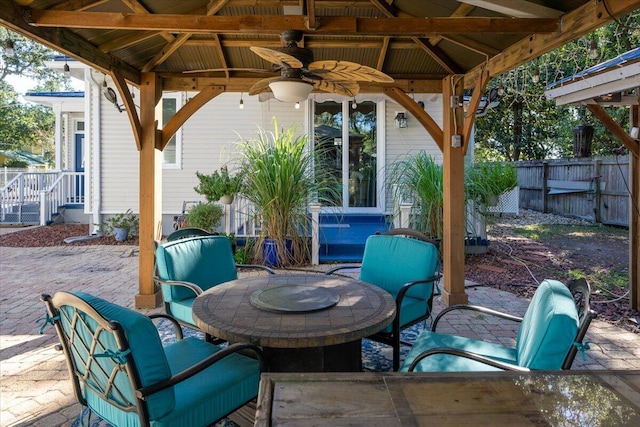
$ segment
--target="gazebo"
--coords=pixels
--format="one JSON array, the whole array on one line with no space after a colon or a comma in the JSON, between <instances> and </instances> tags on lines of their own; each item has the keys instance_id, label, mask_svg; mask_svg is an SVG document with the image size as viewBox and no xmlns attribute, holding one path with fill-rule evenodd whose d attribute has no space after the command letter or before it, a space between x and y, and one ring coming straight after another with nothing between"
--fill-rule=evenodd
<instances>
[{"instance_id":1,"label":"gazebo","mask_svg":"<svg viewBox=\"0 0 640 427\"><path fill-rule=\"evenodd\" d=\"M154 266L154 240L159 237L161 173L159 155L177 129L202 106L222 92L248 92L257 81L280 75L249 48L277 49L282 45L281 34L291 29L303 33L299 45L312 50L316 60L339 60L361 64L389 75L394 81L359 83L360 93L382 93L398 103L420 122L442 151L444 164L444 278L443 301L448 305L467 302L464 286L464 160L477 108L489 79L588 33L622 15L640 8L640 0L422 0L340 0L188 0L179 2L168 0L0 0L0 22L9 29L83 62L112 77L127 110L139 154L140 185L139 192L140 232L139 286L136 307L156 307L161 299L151 278ZM163 91L187 91L199 92L158 131L156 107ZM443 93L442 127L411 98L412 93ZM625 141L634 156L633 191L637 197L640 185L638 141ZM632 306L638 308L640 283L637 268L631 268ZM640 243L637 218L631 225L634 259L637 267ZM140 88L139 114L128 85ZM468 113L464 113L462 98L464 91L471 91ZM634 126L639 124L637 101L632 114ZM324 89L313 81L315 91ZM283 76L295 81L299 76Z\"/></svg>"}]
</instances>

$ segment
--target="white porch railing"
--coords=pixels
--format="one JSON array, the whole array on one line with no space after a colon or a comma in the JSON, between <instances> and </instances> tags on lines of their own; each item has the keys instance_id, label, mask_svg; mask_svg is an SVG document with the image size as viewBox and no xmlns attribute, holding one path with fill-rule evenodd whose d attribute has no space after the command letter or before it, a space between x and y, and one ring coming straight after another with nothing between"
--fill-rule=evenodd
<instances>
[{"instance_id":1,"label":"white porch railing","mask_svg":"<svg viewBox=\"0 0 640 427\"><path fill-rule=\"evenodd\" d=\"M23 172L11 179L5 186L0 189L0 222L46 224L58 207L67 204L84 202L84 172Z\"/></svg>"},{"instance_id":2,"label":"white porch railing","mask_svg":"<svg viewBox=\"0 0 640 427\"><path fill-rule=\"evenodd\" d=\"M52 220L54 214L60 206L71 204L80 204L84 203L84 172L62 172L50 187L40 192L40 225L46 225L46 223Z\"/></svg>"}]
</instances>

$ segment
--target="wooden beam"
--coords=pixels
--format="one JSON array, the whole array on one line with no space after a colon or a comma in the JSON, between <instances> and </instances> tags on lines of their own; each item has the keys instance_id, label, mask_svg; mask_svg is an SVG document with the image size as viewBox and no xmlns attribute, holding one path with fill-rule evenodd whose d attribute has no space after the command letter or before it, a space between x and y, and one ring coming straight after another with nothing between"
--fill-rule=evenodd
<instances>
[{"instance_id":1,"label":"wooden beam","mask_svg":"<svg viewBox=\"0 0 640 427\"><path fill-rule=\"evenodd\" d=\"M149 15L150 11L143 5L136 0L119 0L135 13L143 15ZM168 42L171 43L176 39L171 33L164 31L157 33L162 37Z\"/></svg>"},{"instance_id":2,"label":"wooden beam","mask_svg":"<svg viewBox=\"0 0 640 427\"><path fill-rule=\"evenodd\" d=\"M316 30L319 24L316 15L315 0L304 0L305 5L305 9L304 13L306 16L306 23L307 29L312 30Z\"/></svg>"},{"instance_id":3,"label":"wooden beam","mask_svg":"<svg viewBox=\"0 0 640 427\"><path fill-rule=\"evenodd\" d=\"M451 42L456 44L464 48L478 53L487 56L491 57L496 55L500 53L500 50L487 45L476 41L464 36L456 35L451 35L444 35L439 39L444 39Z\"/></svg>"},{"instance_id":4,"label":"wooden beam","mask_svg":"<svg viewBox=\"0 0 640 427\"><path fill-rule=\"evenodd\" d=\"M450 16L451 17L461 17L466 16L476 7L468 5L464 4L460 4L456 9ZM430 44L433 46L437 45L441 40L443 38L439 36L437 36L430 39L429 40Z\"/></svg>"},{"instance_id":5,"label":"wooden beam","mask_svg":"<svg viewBox=\"0 0 640 427\"><path fill-rule=\"evenodd\" d=\"M489 80L488 73L485 71L477 81L473 91L472 96L469 102L462 131L462 142L464 150L465 156L469 147L469 142L471 133L477 112L478 107L487 84Z\"/></svg>"},{"instance_id":6,"label":"wooden beam","mask_svg":"<svg viewBox=\"0 0 640 427\"><path fill-rule=\"evenodd\" d=\"M524 0L457 0L463 3L500 13L506 15L519 18L556 18L562 15L564 12Z\"/></svg>"},{"instance_id":7,"label":"wooden beam","mask_svg":"<svg viewBox=\"0 0 640 427\"><path fill-rule=\"evenodd\" d=\"M387 53L389 47L390 37L384 37L382 46L379 52L378 59L376 67L377 70L382 70L383 68Z\"/></svg>"},{"instance_id":8,"label":"wooden beam","mask_svg":"<svg viewBox=\"0 0 640 427\"><path fill-rule=\"evenodd\" d=\"M625 129L622 128L616 121L612 119L600 104L586 104L587 108L591 111L592 114L598 118L613 135L617 137L634 156L638 157L640 154L638 146L638 142L631 138Z\"/></svg>"},{"instance_id":9,"label":"wooden beam","mask_svg":"<svg viewBox=\"0 0 640 427\"><path fill-rule=\"evenodd\" d=\"M139 71L115 57L100 51L93 45L73 32L63 28L40 28L29 25L24 18L30 10L19 6L9 0L0 0L0 24L13 31L40 43L63 54L67 55L95 68L104 73L110 73L111 69L116 67L125 79L137 85L140 83L140 75Z\"/></svg>"},{"instance_id":10,"label":"wooden beam","mask_svg":"<svg viewBox=\"0 0 640 427\"><path fill-rule=\"evenodd\" d=\"M164 62L181 46L191 37L191 33L184 33L173 39L173 41L168 43L149 61L142 67L142 72L148 72L152 70L157 66Z\"/></svg>"},{"instance_id":11,"label":"wooden beam","mask_svg":"<svg viewBox=\"0 0 640 427\"><path fill-rule=\"evenodd\" d=\"M629 156L629 180L630 184L629 223L629 273L630 307L636 310L640 310L640 213L638 209L640 197L640 157L633 154ZM640 127L640 105L631 106L630 113L630 122L631 126ZM640 104L640 94L638 100Z\"/></svg>"},{"instance_id":12,"label":"wooden beam","mask_svg":"<svg viewBox=\"0 0 640 427\"><path fill-rule=\"evenodd\" d=\"M220 86L209 86L202 90L195 96L177 111L165 125L162 130L160 145L160 149L163 151L172 137L185 122L204 105L209 101L224 92L224 87Z\"/></svg>"},{"instance_id":13,"label":"wooden beam","mask_svg":"<svg viewBox=\"0 0 640 427\"><path fill-rule=\"evenodd\" d=\"M152 277L154 273L154 256L155 246L154 241L160 240L162 228L162 152L157 149L159 136L156 126L157 122L155 116L156 106L161 98L163 88L161 79L154 73L143 73L140 88L140 120L142 128L142 143L139 155L139 292L135 297L135 308L154 308L159 305L161 298L161 291L157 289Z\"/></svg>"},{"instance_id":14,"label":"wooden beam","mask_svg":"<svg viewBox=\"0 0 640 427\"><path fill-rule=\"evenodd\" d=\"M74 12L31 9L29 24L41 27L55 27L78 28L134 30L161 30L179 33L183 32L204 33L245 33L250 29L259 28L262 34L278 34L287 29L307 31L305 16L260 15L240 16L208 16L173 14L143 15L132 13L90 12ZM322 17L322 24L313 34L404 36L427 37L443 33L450 34L490 33L503 34L557 33L562 27L559 19L525 19L478 17L450 18L402 18L402 22L395 18L377 18L335 17Z\"/></svg>"},{"instance_id":15,"label":"wooden beam","mask_svg":"<svg viewBox=\"0 0 640 427\"><path fill-rule=\"evenodd\" d=\"M430 56L449 74L463 74L462 68L452 60L443 52L438 48L429 44L428 42L419 38L412 38L413 42L422 49Z\"/></svg>"},{"instance_id":16,"label":"wooden beam","mask_svg":"<svg viewBox=\"0 0 640 427\"><path fill-rule=\"evenodd\" d=\"M417 119L431 136L442 151L443 149L443 131L431 116L410 97L402 90L397 87L386 87L383 92L388 96L393 99L405 108Z\"/></svg>"},{"instance_id":17,"label":"wooden beam","mask_svg":"<svg viewBox=\"0 0 640 427\"><path fill-rule=\"evenodd\" d=\"M640 0L631 0L607 1L608 12L604 6L602 0L590 0L588 3L562 16L562 27L559 32L552 34L534 34L514 44L489 60L486 64L481 64L475 67L465 75L465 82L466 88L472 88L483 69L488 70L490 78L503 73L559 47L612 21L609 12L617 17L640 8Z\"/></svg>"},{"instance_id":18,"label":"wooden beam","mask_svg":"<svg viewBox=\"0 0 640 427\"><path fill-rule=\"evenodd\" d=\"M82 11L91 9L107 2L109 0L70 0L57 4L49 9L56 10L65 10Z\"/></svg>"},{"instance_id":19,"label":"wooden beam","mask_svg":"<svg viewBox=\"0 0 640 427\"><path fill-rule=\"evenodd\" d=\"M466 231L464 185L464 152L463 147L453 147L451 142L453 135L457 133L456 129L462 129L462 121L463 109L459 107L455 108L451 103L451 96L463 96L463 85L462 76L448 76L442 81L443 105L443 253L443 278L442 301L447 306L468 303L468 297L465 292L465 259L464 242Z\"/></svg>"},{"instance_id":20,"label":"wooden beam","mask_svg":"<svg viewBox=\"0 0 640 427\"><path fill-rule=\"evenodd\" d=\"M132 95L126 82L122 75L117 70L113 70L110 74L125 105L125 109L129 118L131 124L134 137L138 151L141 151L143 133L140 121Z\"/></svg>"}]
</instances>

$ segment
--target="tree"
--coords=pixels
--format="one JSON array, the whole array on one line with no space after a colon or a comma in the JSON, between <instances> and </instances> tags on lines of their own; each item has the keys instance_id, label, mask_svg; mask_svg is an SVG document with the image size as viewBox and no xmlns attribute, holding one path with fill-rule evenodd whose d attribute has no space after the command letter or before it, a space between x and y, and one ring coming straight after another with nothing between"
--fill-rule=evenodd
<instances>
[{"instance_id":1,"label":"tree","mask_svg":"<svg viewBox=\"0 0 640 427\"><path fill-rule=\"evenodd\" d=\"M7 76L14 75L31 78L38 83L34 90L47 91L54 91L69 87L69 79L65 76L52 70L45 65L45 61L56 53L38 43L0 27L0 38L5 44L7 40L12 40L15 52L13 56L9 55L5 47L0 53L0 149L15 152L21 150L29 151L39 154L43 154L45 158L52 158L54 142L54 117L50 108L38 105L25 104L19 99L19 95L7 80Z\"/></svg>"},{"instance_id":2,"label":"tree","mask_svg":"<svg viewBox=\"0 0 640 427\"><path fill-rule=\"evenodd\" d=\"M612 58L640 45L640 9L609 24L580 39L574 41L495 78L489 83L489 87L497 87L500 94L500 105L485 116L476 120L476 157L485 160L523 160L568 157L573 155L573 130L576 125L589 124L595 128L591 152L596 155L610 154L612 148L619 146L620 142L583 106L569 106L557 107L553 101L547 101L544 95L545 86L571 76L580 71ZM606 111L624 128L629 126L629 111L625 108L611 108Z\"/></svg>"}]
</instances>

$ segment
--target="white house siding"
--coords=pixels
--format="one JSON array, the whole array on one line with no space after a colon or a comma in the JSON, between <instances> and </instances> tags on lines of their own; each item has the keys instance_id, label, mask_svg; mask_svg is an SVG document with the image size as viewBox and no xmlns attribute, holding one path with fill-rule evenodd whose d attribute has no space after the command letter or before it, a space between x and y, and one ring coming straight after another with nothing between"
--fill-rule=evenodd
<instances>
[{"instance_id":1,"label":"white house siding","mask_svg":"<svg viewBox=\"0 0 640 427\"><path fill-rule=\"evenodd\" d=\"M386 103L386 157L385 162L387 171L386 175L387 179L394 163L402 160L421 151L425 151L436 159L437 163L442 163L442 153L431 136L417 120L409 112L407 128L397 128L395 120L396 112L401 111L407 112L405 108L389 99ZM441 95L433 94L415 94L415 100L424 102L425 110L442 129L442 110ZM386 211L390 212L393 206L393 196L390 191L386 193Z\"/></svg>"}]
</instances>

